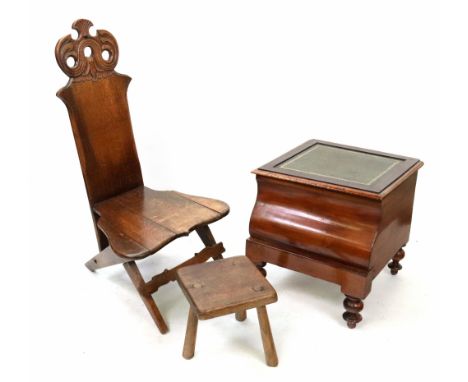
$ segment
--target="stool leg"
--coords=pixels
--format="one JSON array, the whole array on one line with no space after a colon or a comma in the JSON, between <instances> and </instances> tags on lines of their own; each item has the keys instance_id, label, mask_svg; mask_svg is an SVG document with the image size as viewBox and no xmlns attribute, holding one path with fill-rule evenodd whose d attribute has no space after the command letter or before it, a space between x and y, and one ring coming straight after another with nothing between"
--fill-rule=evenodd
<instances>
[{"instance_id":1,"label":"stool leg","mask_svg":"<svg viewBox=\"0 0 468 382\"><path fill-rule=\"evenodd\" d=\"M198 318L193 308L190 308L188 317L186 333L184 344L183 352L183 356L185 359L189 359L193 358L195 349L197 330L198 322Z\"/></svg>"},{"instance_id":2,"label":"stool leg","mask_svg":"<svg viewBox=\"0 0 468 382\"><path fill-rule=\"evenodd\" d=\"M242 321L246 320L247 317L246 312L245 310L237 312L236 311L235 316L237 321Z\"/></svg>"},{"instance_id":3,"label":"stool leg","mask_svg":"<svg viewBox=\"0 0 468 382\"><path fill-rule=\"evenodd\" d=\"M262 307L257 307L257 311L261 333L264 350L265 354L266 362L268 366L278 366L278 360L269 322L267 311L265 306L260 306Z\"/></svg>"}]
</instances>

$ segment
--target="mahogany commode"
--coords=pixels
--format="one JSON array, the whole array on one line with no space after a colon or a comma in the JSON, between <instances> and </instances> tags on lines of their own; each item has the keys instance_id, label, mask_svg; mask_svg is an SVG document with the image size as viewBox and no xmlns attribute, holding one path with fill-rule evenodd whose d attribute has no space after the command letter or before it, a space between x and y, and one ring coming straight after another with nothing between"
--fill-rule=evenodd
<instances>
[{"instance_id":1,"label":"mahogany commode","mask_svg":"<svg viewBox=\"0 0 468 382\"><path fill-rule=\"evenodd\" d=\"M394 275L402 268L400 262L404 255L403 249L409 238L417 173L423 163L416 159L327 142L311 140L254 171L257 179L258 192L249 227L250 236L246 244L246 254L266 276L264 268L267 262L338 284L345 295L344 306L346 310L343 316L349 328L354 328L362 318L359 312L363 309L363 299L370 293L372 281L389 261L388 265Z\"/></svg>"}]
</instances>

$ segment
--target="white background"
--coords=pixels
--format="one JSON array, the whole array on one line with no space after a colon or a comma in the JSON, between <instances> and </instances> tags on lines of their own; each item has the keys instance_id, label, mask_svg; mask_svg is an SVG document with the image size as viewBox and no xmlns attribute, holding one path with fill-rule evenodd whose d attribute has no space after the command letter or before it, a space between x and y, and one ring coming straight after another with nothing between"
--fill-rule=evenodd
<instances>
[{"instance_id":1,"label":"white background","mask_svg":"<svg viewBox=\"0 0 468 382\"><path fill-rule=\"evenodd\" d=\"M464 349L454 352L453 341L461 343L464 338L462 318L464 284L456 273L467 250L460 244L464 234L464 173L456 167L463 159L464 144L460 132L466 129L467 81L467 45L466 10L447 1L441 9L438 1L154 1L85 1L75 2L32 1L16 18L3 11L4 18L11 19L4 34L9 52L7 79L16 85L2 95L6 131L17 125L29 126L29 146L21 139L23 128L14 140L2 140L2 161L5 169L4 206L14 215L5 230L7 243L2 291L12 308L2 329L9 355L19 356L19 362L8 362L9 380L56 381L151 380L173 378L188 380L245 380L251 378L361 381L423 380L458 380ZM175 283L162 287L155 297L171 329L166 336L158 332L121 266L91 273L82 265L98 251L66 108L54 93L68 81L56 64L53 51L57 39L70 32L70 25L76 18L89 18L97 28L112 31L120 46L120 61L116 70L134 77L128 92L133 126L146 186L158 189L169 189L222 199L231 205L231 214L211 227L217 239L224 242L228 256L243 254L250 213L255 199L256 183L250 171L308 139L314 138L420 158L425 162L418 179L412 230L402 273L393 278L385 268L375 281L363 311L364 321L352 332L341 318L343 297L338 286L268 265L269 281L276 287L280 301L268 308L280 363L277 369L265 366L257 320L252 310L243 324L229 316L200 323L195 358L187 362L181 355L188 305ZM140 264L146 277L178 263L203 247L197 237L190 235ZM28 265L29 272L18 272L20 260ZM29 113L25 113L25 97L29 98ZM13 57L28 56L18 64Z\"/></svg>"}]
</instances>

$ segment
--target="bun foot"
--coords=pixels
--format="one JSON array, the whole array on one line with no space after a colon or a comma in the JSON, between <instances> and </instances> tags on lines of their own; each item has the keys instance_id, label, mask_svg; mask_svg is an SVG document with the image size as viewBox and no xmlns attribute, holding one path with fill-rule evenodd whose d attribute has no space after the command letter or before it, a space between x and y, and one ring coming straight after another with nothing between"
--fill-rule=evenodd
<instances>
[{"instance_id":1,"label":"bun foot","mask_svg":"<svg viewBox=\"0 0 468 382\"><path fill-rule=\"evenodd\" d=\"M256 266L259 271L261 272L264 277L266 277L267 273L265 269L263 268L266 266L266 262L258 262L260 263L255 263Z\"/></svg>"},{"instance_id":2,"label":"bun foot","mask_svg":"<svg viewBox=\"0 0 468 382\"><path fill-rule=\"evenodd\" d=\"M398 271L402 270L402 266L399 262L405 257L405 253L403 249L401 248L394 256L388 266L390 268L392 276L393 275L397 275Z\"/></svg>"},{"instance_id":3,"label":"bun foot","mask_svg":"<svg viewBox=\"0 0 468 382\"><path fill-rule=\"evenodd\" d=\"M347 323L348 328L353 329L355 328L357 323L358 323L362 320L362 316L359 312L363 309L364 305L361 299L352 297L347 295L343 303L346 312L343 313L343 318Z\"/></svg>"}]
</instances>

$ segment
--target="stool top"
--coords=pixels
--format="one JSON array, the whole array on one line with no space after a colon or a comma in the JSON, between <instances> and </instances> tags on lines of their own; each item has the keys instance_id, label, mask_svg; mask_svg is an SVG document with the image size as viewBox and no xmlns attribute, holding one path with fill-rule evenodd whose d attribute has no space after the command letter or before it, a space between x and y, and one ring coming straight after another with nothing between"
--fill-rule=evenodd
<instances>
[{"instance_id":1,"label":"stool top","mask_svg":"<svg viewBox=\"0 0 468 382\"><path fill-rule=\"evenodd\" d=\"M245 256L239 256L181 268L177 272L177 279L180 286L191 306L197 313L199 319L206 319L224 315L269 304L277 301L276 291L257 269L253 263Z\"/></svg>"}]
</instances>

